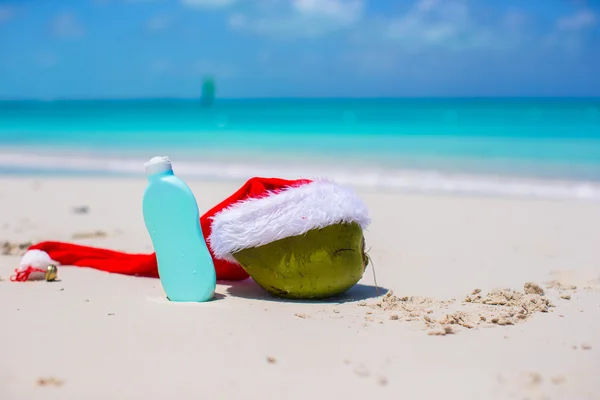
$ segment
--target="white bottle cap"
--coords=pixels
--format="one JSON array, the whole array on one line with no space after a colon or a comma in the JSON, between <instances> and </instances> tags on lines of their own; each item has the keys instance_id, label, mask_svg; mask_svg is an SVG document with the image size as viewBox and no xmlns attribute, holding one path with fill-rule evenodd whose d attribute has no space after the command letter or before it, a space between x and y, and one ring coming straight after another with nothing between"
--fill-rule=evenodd
<instances>
[{"instance_id":1,"label":"white bottle cap","mask_svg":"<svg viewBox=\"0 0 600 400\"><path fill-rule=\"evenodd\" d=\"M151 175L163 172L172 171L172 166L169 157L163 156L154 157L144 164L146 174Z\"/></svg>"}]
</instances>

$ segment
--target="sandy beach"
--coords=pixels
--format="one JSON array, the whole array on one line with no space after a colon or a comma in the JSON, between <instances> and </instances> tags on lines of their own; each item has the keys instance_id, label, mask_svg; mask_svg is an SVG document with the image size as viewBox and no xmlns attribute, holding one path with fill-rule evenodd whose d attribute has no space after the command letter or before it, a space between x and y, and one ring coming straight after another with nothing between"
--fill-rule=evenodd
<instances>
[{"instance_id":1,"label":"sandy beach","mask_svg":"<svg viewBox=\"0 0 600 400\"><path fill-rule=\"evenodd\" d=\"M251 280L218 284L216 300L202 304L171 304L165 299L159 280L103 273L89 268L59 267L59 282L10 282L26 242L60 240L131 252L153 252L141 213L141 200L146 181L142 178L92 178L4 177L0 181L0 321L0 399L200 399L326 399L599 399L600 391L600 203L464 197L436 197L356 189L370 209L373 222L365 236L376 271L378 291L370 267L359 284L339 299L319 302L286 302L269 296ZM202 212L235 191L241 182L197 182L190 182Z\"/></svg>"}]
</instances>

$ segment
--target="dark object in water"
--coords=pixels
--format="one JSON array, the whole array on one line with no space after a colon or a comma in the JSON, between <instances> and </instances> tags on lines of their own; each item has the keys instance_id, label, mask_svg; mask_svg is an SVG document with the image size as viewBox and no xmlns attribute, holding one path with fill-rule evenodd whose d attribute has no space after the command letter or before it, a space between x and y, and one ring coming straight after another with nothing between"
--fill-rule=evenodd
<instances>
[{"instance_id":1,"label":"dark object in water","mask_svg":"<svg viewBox=\"0 0 600 400\"><path fill-rule=\"evenodd\" d=\"M213 105L215 97L215 84L213 78L206 78L203 83L202 88L202 94L201 103L203 107L209 107Z\"/></svg>"}]
</instances>

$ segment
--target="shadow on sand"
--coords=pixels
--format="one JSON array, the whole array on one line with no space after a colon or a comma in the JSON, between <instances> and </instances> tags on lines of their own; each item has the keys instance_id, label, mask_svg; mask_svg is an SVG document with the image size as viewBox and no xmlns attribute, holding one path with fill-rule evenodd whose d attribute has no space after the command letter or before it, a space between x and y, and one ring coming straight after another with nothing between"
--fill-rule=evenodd
<instances>
[{"instance_id":1,"label":"shadow on sand","mask_svg":"<svg viewBox=\"0 0 600 400\"><path fill-rule=\"evenodd\" d=\"M233 283L224 281L219 283L226 285L232 285L227 288L226 294L230 296L251 299L280 302L301 303L330 303L335 304L365 300L378 297L386 294L388 289L381 287L377 287L371 285L357 284L346 292L336 296L324 299L312 300L298 300L281 298L272 295L258 285L258 284L250 278L243 281Z\"/></svg>"}]
</instances>

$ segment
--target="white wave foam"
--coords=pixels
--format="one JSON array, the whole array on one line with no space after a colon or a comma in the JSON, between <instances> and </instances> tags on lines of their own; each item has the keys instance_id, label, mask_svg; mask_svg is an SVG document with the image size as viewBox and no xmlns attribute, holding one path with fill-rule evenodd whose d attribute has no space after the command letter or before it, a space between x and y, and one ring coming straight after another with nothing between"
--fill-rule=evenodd
<instances>
[{"instance_id":1,"label":"white wave foam","mask_svg":"<svg viewBox=\"0 0 600 400\"><path fill-rule=\"evenodd\" d=\"M276 176L290 179L326 176L342 184L364 187L425 193L483 195L553 199L570 199L600 201L600 184L592 182L574 181L552 181L490 176L447 174L433 171L351 168L320 165L274 165L254 163L241 163L221 161L205 162L175 161L174 165L177 174L188 178L245 180L252 176ZM50 171L129 174L143 175L143 165L146 159L92 157L48 155L33 155L21 153L0 153L0 167L8 172L22 170L36 172Z\"/></svg>"}]
</instances>

